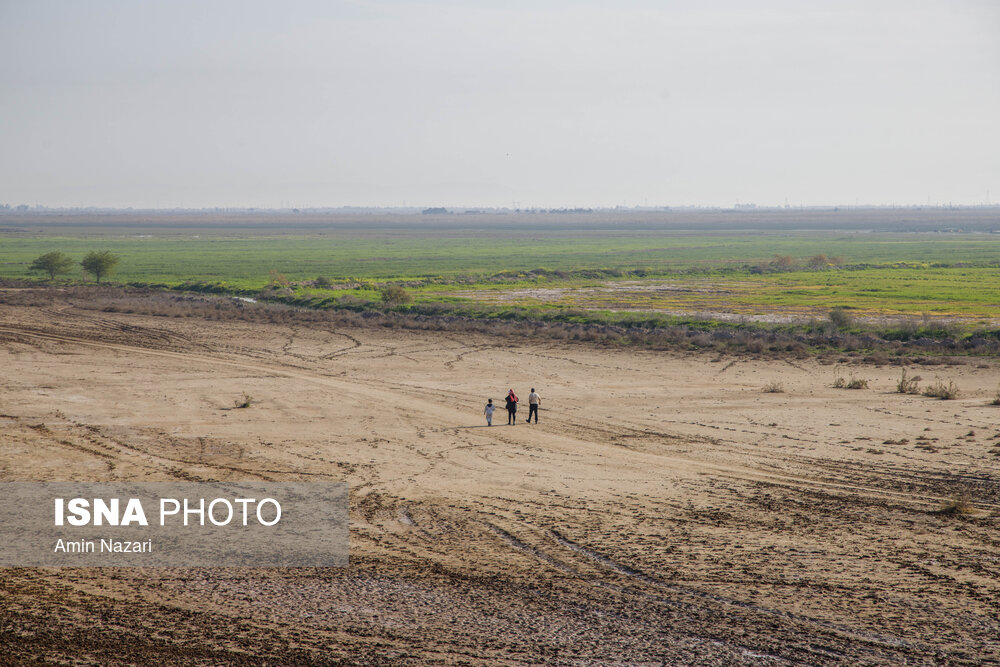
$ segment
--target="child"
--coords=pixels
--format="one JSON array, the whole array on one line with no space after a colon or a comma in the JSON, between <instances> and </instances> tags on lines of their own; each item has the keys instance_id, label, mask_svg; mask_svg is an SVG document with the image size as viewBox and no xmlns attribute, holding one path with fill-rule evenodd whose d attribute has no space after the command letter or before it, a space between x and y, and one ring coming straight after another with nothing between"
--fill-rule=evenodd
<instances>
[{"instance_id":1,"label":"child","mask_svg":"<svg viewBox=\"0 0 1000 667\"><path fill-rule=\"evenodd\" d=\"M488 426L492 426L492 418L495 408L493 404L492 399L489 398L484 410Z\"/></svg>"}]
</instances>

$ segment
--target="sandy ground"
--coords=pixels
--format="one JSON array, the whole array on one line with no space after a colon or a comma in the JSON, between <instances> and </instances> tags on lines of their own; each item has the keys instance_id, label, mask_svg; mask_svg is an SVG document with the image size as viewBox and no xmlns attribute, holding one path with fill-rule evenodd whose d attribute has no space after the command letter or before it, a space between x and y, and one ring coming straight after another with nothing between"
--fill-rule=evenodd
<instances>
[{"instance_id":1,"label":"sandy ground","mask_svg":"<svg viewBox=\"0 0 1000 667\"><path fill-rule=\"evenodd\" d=\"M53 302L49 307L0 307L0 480L345 480L351 488L351 567L339 569L0 569L0 662L35 659L76 664L469 664L648 665L671 664L975 664L1000 661L1000 475L1000 409L988 406L998 387L996 360L910 371L957 382L963 395L952 402L894 393L899 367L835 366L807 359L776 360L597 348L546 342L533 346L447 333L256 324L102 313ZM525 398L531 385L544 397L540 424L508 426L502 409L489 429L480 413L487 397L500 401L509 386ZM978 512L960 517L937 511L965 492ZM836 372L868 379L869 390L831 388ZM249 409L230 409L245 391L255 399ZM760 391L773 380L783 384L783 394Z\"/></svg>"}]
</instances>

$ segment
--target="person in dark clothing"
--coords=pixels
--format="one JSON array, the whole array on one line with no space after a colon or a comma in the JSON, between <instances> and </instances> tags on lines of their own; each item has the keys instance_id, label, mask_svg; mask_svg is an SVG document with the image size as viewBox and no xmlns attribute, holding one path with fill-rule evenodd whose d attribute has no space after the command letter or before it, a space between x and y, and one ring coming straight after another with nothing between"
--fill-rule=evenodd
<instances>
[{"instance_id":1,"label":"person in dark clothing","mask_svg":"<svg viewBox=\"0 0 1000 667\"><path fill-rule=\"evenodd\" d=\"M516 424L516 417L518 398L511 388L506 398L506 409L508 412L508 425Z\"/></svg>"}]
</instances>

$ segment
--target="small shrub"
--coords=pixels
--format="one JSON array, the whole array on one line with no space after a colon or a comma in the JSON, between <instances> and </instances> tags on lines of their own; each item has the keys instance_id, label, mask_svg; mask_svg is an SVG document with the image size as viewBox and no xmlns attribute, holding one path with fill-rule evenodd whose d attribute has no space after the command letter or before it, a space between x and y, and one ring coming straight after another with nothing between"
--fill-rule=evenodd
<instances>
[{"instance_id":1,"label":"small shrub","mask_svg":"<svg viewBox=\"0 0 1000 667\"><path fill-rule=\"evenodd\" d=\"M967 493L962 493L950 500L935 513L950 516L957 515L968 515L975 514L977 511L972 504L970 495Z\"/></svg>"},{"instance_id":2,"label":"small shrub","mask_svg":"<svg viewBox=\"0 0 1000 667\"><path fill-rule=\"evenodd\" d=\"M807 346L800 342L786 344L786 351L793 353L798 358L807 358L809 355L809 350Z\"/></svg>"},{"instance_id":3,"label":"small shrub","mask_svg":"<svg viewBox=\"0 0 1000 667\"><path fill-rule=\"evenodd\" d=\"M868 389L868 381L862 378L858 378L852 373L849 380L838 374L835 377L833 385L834 388L848 389Z\"/></svg>"},{"instance_id":4,"label":"small shrub","mask_svg":"<svg viewBox=\"0 0 1000 667\"><path fill-rule=\"evenodd\" d=\"M958 388L953 381L949 381L947 385L939 379L930 385L923 391L923 395L927 397L938 398L945 400L951 400L957 398L959 394Z\"/></svg>"},{"instance_id":5,"label":"small shrub","mask_svg":"<svg viewBox=\"0 0 1000 667\"><path fill-rule=\"evenodd\" d=\"M764 386L762 390L765 393L784 393L783 384L777 381L774 381Z\"/></svg>"},{"instance_id":6,"label":"small shrub","mask_svg":"<svg viewBox=\"0 0 1000 667\"><path fill-rule=\"evenodd\" d=\"M245 408L249 408L252 404L254 400L252 396L245 392L244 391L242 399L238 399L235 403L235 407L240 409Z\"/></svg>"},{"instance_id":7,"label":"small shrub","mask_svg":"<svg viewBox=\"0 0 1000 667\"><path fill-rule=\"evenodd\" d=\"M814 269L819 268L823 268L827 267L830 262L828 257L824 254L817 254L817 255L810 257L807 262L807 266Z\"/></svg>"},{"instance_id":8,"label":"small shrub","mask_svg":"<svg viewBox=\"0 0 1000 667\"><path fill-rule=\"evenodd\" d=\"M383 287L380 291L382 302L388 305L402 305L408 303L412 300L411 294L401 286L396 284L391 284Z\"/></svg>"},{"instance_id":9,"label":"small shrub","mask_svg":"<svg viewBox=\"0 0 1000 667\"><path fill-rule=\"evenodd\" d=\"M868 389L868 380L856 377L852 375L846 386L847 389Z\"/></svg>"},{"instance_id":10,"label":"small shrub","mask_svg":"<svg viewBox=\"0 0 1000 667\"><path fill-rule=\"evenodd\" d=\"M330 287L331 283L330 279L324 276L320 276L315 279L314 284L317 287Z\"/></svg>"},{"instance_id":11,"label":"small shrub","mask_svg":"<svg viewBox=\"0 0 1000 667\"><path fill-rule=\"evenodd\" d=\"M706 333L700 333L691 337L689 340L692 347L705 348L712 347L713 341L710 335Z\"/></svg>"},{"instance_id":12,"label":"small shrub","mask_svg":"<svg viewBox=\"0 0 1000 667\"><path fill-rule=\"evenodd\" d=\"M1000 406L1000 387L998 387L998 389L991 403L991 405L998 406Z\"/></svg>"},{"instance_id":13,"label":"small shrub","mask_svg":"<svg viewBox=\"0 0 1000 667\"><path fill-rule=\"evenodd\" d=\"M796 265L795 259L789 255L775 255L770 264L770 266L778 269L790 269Z\"/></svg>"},{"instance_id":14,"label":"small shrub","mask_svg":"<svg viewBox=\"0 0 1000 667\"><path fill-rule=\"evenodd\" d=\"M902 394L918 394L919 390L918 383L921 376L908 377L905 367L902 371L901 377L897 384L896 391Z\"/></svg>"},{"instance_id":15,"label":"small shrub","mask_svg":"<svg viewBox=\"0 0 1000 667\"><path fill-rule=\"evenodd\" d=\"M276 270L271 270L269 273L269 280L268 285L275 287L290 287L290 282L288 278Z\"/></svg>"},{"instance_id":16,"label":"small shrub","mask_svg":"<svg viewBox=\"0 0 1000 667\"><path fill-rule=\"evenodd\" d=\"M837 329L846 329L851 327L854 321L843 307L838 307L831 310L828 315L830 321Z\"/></svg>"},{"instance_id":17,"label":"small shrub","mask_svg":"<svg viewBox=\"0 0 1000 667\"><path fill-rule=\"evenodd\" d=\"M877 351L870 355L866 355L863 359L864 362L878 366L889 364L889 358L881 351Z\"/></svg>"}]
</instances>

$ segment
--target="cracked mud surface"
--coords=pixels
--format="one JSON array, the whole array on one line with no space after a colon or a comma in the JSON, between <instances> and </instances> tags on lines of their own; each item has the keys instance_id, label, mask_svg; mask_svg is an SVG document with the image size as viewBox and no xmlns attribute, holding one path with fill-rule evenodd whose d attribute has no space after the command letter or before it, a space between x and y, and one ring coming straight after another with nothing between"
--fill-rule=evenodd
<instances>
[{"instance_id":1,"label":"cracked mud surface","mask_svg":"<svg viewBox=\"0 0 1000 667\"><path fill-rule=\"evenodd\" d=\"M988 407L998 384L997 363L978 361L919 373L955 380L963 394L954 402L894 393L898 367L853 366L848 370L870 381L868 391L833 389L834 368L809 360L782 361L552 344L522 345L478 335L218 321L98 312L57 301L44 307L0 306L0 480L160 481L191 480L347 481L351 496L351 566L343 569L0 569L0 640L7 660L83 664L499 664L503 665L814 664L977 664L1000 661L1000 475L1000 408ZM525 397L532 385L544 397L540 424L486 427L480 412L487 397L499 402L509 386ZM966 493L978 512L962 516L940 514L941 506ZM245 391L256 401L248 410L231 409ZM781 381L785 393L766 394L762 386Z\"/></svg>"}]
</instances>

